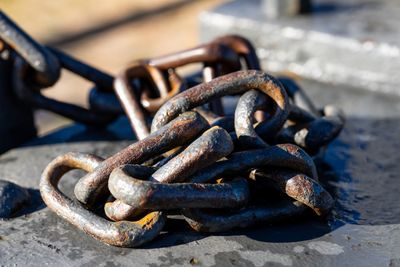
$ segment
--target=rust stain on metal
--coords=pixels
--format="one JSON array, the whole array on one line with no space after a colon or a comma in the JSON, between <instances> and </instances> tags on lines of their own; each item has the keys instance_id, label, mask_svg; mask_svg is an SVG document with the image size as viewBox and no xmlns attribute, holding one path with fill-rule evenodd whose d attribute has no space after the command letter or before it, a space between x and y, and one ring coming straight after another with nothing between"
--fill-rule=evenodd
<instances>
[{"instance_id":1,"label":"rust stain on metal","mask_svg":"<svg viewBox=\"0 0 400 267\"><path fill-rule=\"evenodd\" d=\"M85 124L105 126L122 113L126 113L138 140L106 159L91 154L69 153L58 157L49 163L40 179L40 191L45 204L59 216L94 238L111 245L127 247L136 247L152 240L162 231L166 219L165 210L179 210L194 230L210 232L226 231L238 227L248 227L255 224L276 222L297 216L311 208L319 217L328 214L335 202L319 182L315 164L310 155L316 153L338 136L346 121L341 111L331 106L325 106L320 111L296 83L285 77L276 78L262 71L254 48L250 42L241 36L224 36L204 45L164 56L137 61L122 70L115 78L53 48L39 44L0 11L0 51L9 50L13 68L12 92L17 98L33 107L46 109ZM40 91L58 82L61 69L66 69L92 82L96 87L91 91L90 108L84 108L45 97ZM88 173L75 184L74 193L80 203L73 201L58 189L58 183L66 172L80 168ZM271 189L280 192L277 200L267 204L257 198L263 180ZM226 116L221 98L229 95L240 96L234 116ZM199 72L189 76L181 75L178 69L191 63L199 63L202 67ZM104 204L105 215L112 221L95 214L91 209Z\"/></svg>"}]
</instances>

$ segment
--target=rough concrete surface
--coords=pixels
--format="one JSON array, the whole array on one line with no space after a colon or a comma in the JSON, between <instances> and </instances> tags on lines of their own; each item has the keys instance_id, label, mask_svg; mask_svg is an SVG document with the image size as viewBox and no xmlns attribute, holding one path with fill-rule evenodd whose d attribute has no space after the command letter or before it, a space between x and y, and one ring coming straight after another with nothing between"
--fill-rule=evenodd
<instances>
[{"instance_id":1,"label":"rough concrete surface","mask_svg":"<svg viewBox=\"0 0 400 267\"><path fill-rule=\"evenodd\" d=\"M23 147L12 150L0 156L0 179L8 180L31 189L33 200L30 207L21 211L15 218L0 222L0 265L11 266L94 266L190 266L194 265L203 266L400 266L400 211L398 203L400 144L397 137L400 130L400 102L398 98L379 94L371 94L343 87L335 87L302 80L301 85L317 104L335 104L343 108L347 115L346 126L339 138L330 145L318 160L321 181L336 199L335 209L331 217L326 220L319 220L311 215L285 224L265 225L245 230L239 230L213 235L194 233L179 216L169 220L163 232L157 239L143 247L135 249L120 248L107 246L82 233L50 211L42 203L37 189L40 176L46 165L57 155L72 151L89 152L104 157L111 155L130 143L132 133L126 118L122 118L106 130L100 131L75 125L33 141ZM74 184L83 172L73 171L61 180L61 190L71 197Z\"/></svg>"}]
</instances>

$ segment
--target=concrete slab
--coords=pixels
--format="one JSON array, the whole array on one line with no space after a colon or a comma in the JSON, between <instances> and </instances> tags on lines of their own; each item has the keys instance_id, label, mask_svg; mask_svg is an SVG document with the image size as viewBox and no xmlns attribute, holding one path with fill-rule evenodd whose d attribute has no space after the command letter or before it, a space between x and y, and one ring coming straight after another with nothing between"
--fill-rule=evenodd
<instances>
[{"instance_id":1,"label":"concrete slab","mask_svg":"<svg viewBox=\"0 0 400 267\"><path fill-rule=\"evenodd\" d=\"M218 36L231 33L243 35L251 40L257 48L257 52L262 61L264 69L275 72L290 71L304 77L324 82L349 85L370 90L396 94L400 94L397 86L400 81L398 73L400 69L400 31L398 26L400 22L400 1L391 0L313 0L314 6L312 14L292 17L282 17L275 19L268 19L264 13L260 0L235 0L224 4L214 9L202 13L200 20L201 37L202 41L208 41Z\"/></svg>"},{"instance_id":2,"label":"concrete slab","mask_svg":"<svg viewBox=\"0 0 400 267\"><path fill-rule=\"evenodd\" d=\"M400 129L400 99L380 94L370 94L345 87L335 87L302 80L301 84L317 104L335 104L344 108L348 117L345 129L336 141L330 145L318 160L321 180L336 199L335 211L328 220L319 220L312 216L277 225L263 225L252 229L232 231L215 235L207 235L194 232L178 217L171 218L160 236L146 246L136 249L117 248L104 245L79 231L46 208L41 201L38 191L38 183L42 171L51 160L60 154L72 151L88 152L107 157L129 144L132 134L125 117L103 131L97 131L78 125L66 128L8 152L0 156L0 179L12 181L30 189L34 197L30 207L22 211L16 218L0 222L0 265L11 266L133 266L283 266L400 266L400 211L398 202L400 147L398 136ZM83 172L74 171L64 177L61 183L61 190L71 197L73 186Z\"/></svg>"}]
</instances>

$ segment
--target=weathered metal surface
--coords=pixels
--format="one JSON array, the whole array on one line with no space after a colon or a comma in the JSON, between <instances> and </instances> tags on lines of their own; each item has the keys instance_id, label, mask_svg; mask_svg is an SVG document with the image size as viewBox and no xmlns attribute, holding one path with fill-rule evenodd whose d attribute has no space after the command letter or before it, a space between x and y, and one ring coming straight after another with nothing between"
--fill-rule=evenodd
<instances>
[{"instance_id":1,"label":"weathered metal surface","mask_svg":"<svg viewBox=\"0 0 400 267\"><path fill-rule=\"evenodd\" d=\"M96 169L86 175L79 180L75 187L75 195L78 200L85 204L93 204L105 190L107 185L108 177L115 167L130 163L142 163L153 157L161 154L186 143L194 139L198 135L205 130L208 125L206 121L201 116L194 112L186 112L181 115L166 125L139 142L135 142L129 146L103 161Z\"/></svg>"},{"instance_id":2,"label":"weathered metal surface","mask_svg":"<svg viewBox=\"0 0 400 267\"><path fill-rule=\"evenodd\" d=\"M309 216L273 226L265 224L246 230L236 230L212 236L191 231L180 218L172 217L159 237L142 248L132 249L107 246L87 236L40 204L26 215L0 223L0 263L6 265L10 262L22 265L106 265L129 266L133 264L154 266L179 265L189 266L193 263L205 266L230 266L234 264L241 266L279 265L284 266L395 266L399 264L400 236L400 215L398 207L398 189L399 156L396 152L399 148L398 135L400 124L400 102L398 98L377 94L368 94L350 88L334 87L302 81L301 84L311 98L322 105L334 104L344 109L348 116L346 126L338 139L328 146L324 154L318 158L320 169L320 183L325 186L335 199L334 215L327 221L321 221ZM106 158L128 145L132 141L84 141L88 140L104 140L129 139L132 133L127 120L123 119L116 122L106 129L95 132L77 125L37 140L24 147L12 150L0 157L0 174L3 179L13 181L26 188L37 189L40 176L47 163L60 154L73 151L96 154ZM75 182L83 175L79 172L71 172L60 182L59 189L67 195L72 196Z\"/></svg>"},{"instance_id":3,"label":"weathered metal surface","mask_svg":"<svg viewBox=\"0 0 400 267\"><path fill-rule=\"evenodd\" d=\"M275 72L284 72L289 71L308 78L323 82L339 85L349 85L357 88L399 95L398 85L400 81L398 74L400 67L400 36L399 23L400 3L395 0L314 0L310 14L289 17L285 16L274 19L268 19L260 0L235 0L223 4L215 9L203 12L200 17L201 41L209 41L218 36L233 33L242 35L252 41L257 48L257 52L264 70ZM271 2L286 2L286 0L272 1ZM290 2L299 2L294 0Z\"/></svg>"},{"instance_id":4,"label":"weathered metal surface","mask_svg":"<svg viewBox=\"0 0 400 267\"><path fill-rule=\"evenodd\" d=\"M272 203L265 204L258 206L249 206L239 210L236 212L217 214L211 212L209 213L201 209L188 209L183 211L184 218L194 230L201 232L222 232L231 230L237 228L245 228L250 226L254 226L258 224L267 224L279 222L281 223L297 217L305 212L307 208L303 204L286 199Z\"/></svg>"},{"instance_id":5,"label":"weathered metal surface","mask_svg":"<svg viewBox=\"0 0 400 267\"><path fill-rule=\"evenodd\" d=\"M136 167L135 165L125 165L115 169L110 176L109 184L109 188L113 196L136 209L149 209L160 210L171 209L194 208L227 208L240 207L247 203L249 194L246 179L235 180L232 182L216 184L177 183L169 184L146 181L136 179L131 175L130 171Z\"/></svg>"},{"instance_id":6,"label":"weathered metal surface","mask_svg":"<svg viewBox=\"0 0 400 267\"><path fill-rule=\"evenodd\" d=\"M249 149L254 148L261 148L268 147L267 143L260 137L259 137L254 128L255 118L254 116L256 111L268 108L269 100L267 96L261 92L256 90L250 90L242 95L239 100L237 106L235 110L235 118L234 122L236 135L241 146ZM273 136L274 132L268 134L267 137Z\"/></svg>"},{"instance_id":7,"label":"weathered metal surface","mask_svg":"<svg viewBox=\"0 0 400 267\"><path fill-rule=\"evenodd\" d=\"M50 86L56 83L60 76L61 68L58 59L43 46L37 42L26 33L16 24L12 20L6 16L4 12L0 11L0 38L10 47L14 50L29 63L30 66L36 70L34 73L34 80L44 86Z\"/></svg>"},{"instance_id":8,"label":"weathered metal surface","mask_svg":"<svg viewBox=\"0 0 400 267\"><path fill-rule=\"evenodd\" d=\"M176 154L163 165L159 169L155 170L145 178L150 179L150 184L133 178L141 178L139 171L142 168L137 166L131 168L132 182L125 182L131 184L131 188L137 188L131 191L126 189L119 180L113 171L110 176L108 187L111 192L116 199L114 202L105 204L105 211L108 217L114 220L130 218L139 212L140 208L135 205L128 207L122 203L119 196L123 195L131 200L135 199L137 203L147 203L156 193L158 186L152 182L171 183L182 182L198 170L210 165L216 161L233 152L233 144L228 133L219 127L213 127L205 132L180 153ZM160 195L158 201L165 202L165 205L170 205L171 200L166 199L162 200L162 196L170 198L174 198L179 202L184 202L181 198L186 195L190 195L189 191L179 190L186 187L183 185L174 191L174 186L171 186L172 191L168 192L168 186L159 185L165 189ZM202 185L186 185L187 188L198 189L201 191ZM122 176L126 179L127 174L120 170L118 176ZM207 197L207 193L200 196ZM136 177L136 173L139 173L139 177ZM202 202L201 198L197 200ZM122 192L118 192L121 188ZM192 199L196 198L192 195Z\"/></svg>"},{"instance_id":9,"label":"weathered metal surface","mask_svg":"<svg viewBox=\"0 0 400 267\"><path fill-rule=\"evenodd\" d=\"M12 62L12 83L10 88L20 101L35 108L39 108L49 110L78 122L95 125L104 125L109 123L115 119L115 116L104 114L99 114L92 110L46 97L40 93L40 90L54 85L59 80L61 69L64 68L94 83L98 88L106 91L112 88L113 77L84 63L77 60L68 55L54 49L48 48L38 43L2 12L0 10L0 38L4 47L7 51Z\"/></svg>"},{"instance_id":10,"label":"weathered metal surface","mask_svg":"<svg viewBox=\"0 0 400 267\"><path fill-rule=\"evenodd\" d=\"M151 128L153 132L181 113L206 103L212 99L228 95L238 94L248 90L257 89L263 92L274 100L277 107L274 116L265 124L260 124L261 131L267 129L271 131L280 129L287 117L288 113L288 100L285 89L282 86L274 77L260 71L253 70L235 72L221 77L218 77L207 83L203 83L189 89L173 98L161 107L154 117Z\"/></svg>"},{"instance_id":11,"label":"weathered metal surface","mask_svg":"<svg viewBox=\"0 0 400 267\"><path fill-rule=\"evenodd\" d=\"M139 60L121 71L115 82L115 90L121 103L131 122L131 124L139 139L141 139L148 135L147 122L151 113L155 113L164 103L177 94L185 89L201 82L208 82L216 77L236 70L245 69L260 69L260 65L254 48L250 42L244 38L234 35L230 35L217 38L211 42L189 49L170 54L149 59ZM118 114L123 111L114 95L94 89L90 95L90 104L93 109L105 113ZM175 70L194 63L201 65L202 69L192 77L180 77ZM208 104L211 110L220 115L224 114L222 103L220 98L214 98ZM168 81L163 77L168 75ZM151 85L146 87L146 82ZM241 60L244 61L242 65Z\"/></svg>"},{"instance_id":12,"label":"weathered metal surface","mask_svg":"<svg viewBox=\"0 0 400 267\"><path fill-rule=\"evenodd\" d=\"M309 175L314 179L318 179L317 171L312 158L299 147L291 144L282 144L263 149L251 150L233 153L226 158L228 159L219 161L212 165L193 174L190 178L192 182L207 182L222 175L234 175L239 171L250 170L257 167L268 166L287 168L299 171Z\"/></svg>"},{"instance_id":13,"label":"weathered metal surface","mask_svg":"<svg viewBox=\"0 0 400 267\"><path fill-rule=\"evenodd\" d=\"M128 221L116 222L110 222L105 219L86 209L80 204L75 202L58 190L57 185L63 175L67 172L74 169L79 169L90 172L103 162L103 159L92 155L79 153L67 153L56 158L47 166L42 175L40 182L40 190L42 198L48 207L64 219L89 235L101 241L114 246L135 247L154 239L161 231L165 223L164 215L160 212L152 212L135 222Z\"/></svg>"},{"instance_id":14,"label":"weathered metal surface","mask_svg":"<svg viewBox=\"0 0 400 267\"><path fill-rule=\"evenodd\" d=\"M216 42L212 42L208 44L201 45L197 47L180 52L175 53L151 59L147 61L147 64L154 66L160 69L165 70L172 68L176 68L182 66L192 63L210 63L208 64L222 63L236 70L239 66L239 62L237 54L233 50L226 46Z\"/></svg>"},{"instance_id":15,"label":"weathered metal surface","mask_svg":"<svg viewBox=\"0 0 400 267\"><path fill-rule=\"evenodd\" d=\"M255 179L267 179L274 182L273 184L281 191L290 197L311 208L319 215L328 214L332 207L333 207L334 201L330 194L315 180L303 174L285 170L270 169L268 170L254 170L252 173Z\"/></svg>"},{"instance_id":16,"label":"weathered metal surface","mask_svg":"<svg viewBox=\"0 0 400 267\"><path fill-rule=\"evenodd\" d=\"M286 142L293 143L311 152L316 151L320 148L332 141L341 131L343 127L343 123L342 119L338 116L323 116L312 121L308 123L289 126L281 130L281 131L276 138L279 143Z\"/></svg>"},{"instance_id":17,"label":"weathered metal surface","mask_svg":"<svg viewBox=\"0 0 400 267\"><path fill-rule=\"evenodd\" d=\"M155 83L155 87L164 93L159 96L165 98L168 93L168 85L163 76L163 73L158 69L154 67L142 64L139 61L130 65L119 74L115 80L114 84L115 92L123 108L129 119L137 139L143 139L148 136L150 132L145 111L139 102L140 100L135 94L135 92L131 85L135 79L145 79L151 83ZM141 90L136 90L137 92Z\"/></svg>"},{"instance_id":18,"label":"weathered metal surface","mask_svg":"<svg viewBox=\"0 0 400 267\"><path fill-rule=\"evenodd\" d=\"M234 149L232 141L228 133L223 129L217 126L215 126L204 132L200 137L193 141L190 145L159 169L151 176L150 180L164 183L183 182L194 173L210 165L224 157L229 155Z\"/></svg>"}]
</instances>

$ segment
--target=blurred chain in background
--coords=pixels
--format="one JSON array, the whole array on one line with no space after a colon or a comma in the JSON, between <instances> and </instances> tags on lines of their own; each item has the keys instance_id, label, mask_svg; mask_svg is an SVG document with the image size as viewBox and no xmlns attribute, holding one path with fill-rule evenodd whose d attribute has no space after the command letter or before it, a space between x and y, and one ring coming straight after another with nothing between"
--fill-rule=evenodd
<instances>
[{"instance_id":1,"label":"blurred chain in background","mask_svg":"<svg viewBox=\"0 0 400 267\"><path fill-rule=\"evenodd\" d=\"M117 0L112 2L91 0L87 1L69 0L54 1L22 0L15 1L2 1L1 7L4 12L11 14L13 19L36 39L43 43L63 50L85 62L110 73L115 74L131 60L163 54L194 46L198 43L198 23L197 18L199 13L223 2L219 0L187 1L165 0L143 1ZM85 96L90 88L90 83L64 70L62 74L61 81L49 90L42 91L45 96L63 100L83 106L88 106ZM48 112L41 110L35 113L35 122L40 135L67 124L71 123L71 121ZM31 20L34 13L35 19Z\"/></svg>"}]
</instances>

